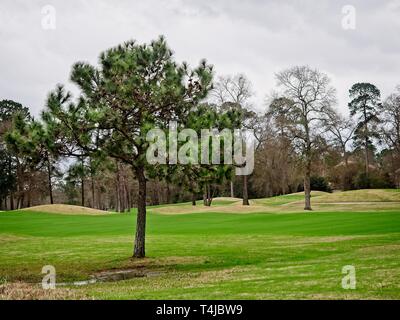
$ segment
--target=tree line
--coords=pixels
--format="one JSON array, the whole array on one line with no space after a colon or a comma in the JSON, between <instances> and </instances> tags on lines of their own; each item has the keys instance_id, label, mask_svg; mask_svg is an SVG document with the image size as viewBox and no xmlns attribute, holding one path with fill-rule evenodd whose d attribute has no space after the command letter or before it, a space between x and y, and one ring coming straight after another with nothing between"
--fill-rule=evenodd
<instances>
[{"instance_id":1,"label":"tree line","mask_svg":"<svg viewBox=\"0 0 400 320\"><path fill-rule=\"evenodd\" d=\"M356 83L349 89L348 118L337 111L336 91L327 75L309 66L297 66L286 69L276 74L276 90L268 97L263 111L259 113L251 102L254 94L250 81L242 74L214 78L213 67L204 60L195 68L176 61L164 38L160 38L147 45L130 41L101 53L97 67L80 61L72 67L71 80L80 90L76 98L60 84L49 93L44 109L37 120L30 114L29 108L11 100L0 100L0 205L2 210L10 210L48 203L77 204L94 208L124 212L137 206L137 216L134 257L145 257L146 205L153 205L189 201L195 206L200 199L208 207L216 196L241 197L244 205L249 205L249 198L265 197L303 191L305 195L305 210L311 210L311 190L330 191L334 189L386 188L400 186L400 86L384 100L376 85L369 83ZM200 133L201 129L250 129L254 131L255 151L255 170L250 176L235 176L235 164L150 165L146 162L147 132L156 127L167 132L170 121L175 121L180 128L190 128Z\"/></svg>"}]
</instances>

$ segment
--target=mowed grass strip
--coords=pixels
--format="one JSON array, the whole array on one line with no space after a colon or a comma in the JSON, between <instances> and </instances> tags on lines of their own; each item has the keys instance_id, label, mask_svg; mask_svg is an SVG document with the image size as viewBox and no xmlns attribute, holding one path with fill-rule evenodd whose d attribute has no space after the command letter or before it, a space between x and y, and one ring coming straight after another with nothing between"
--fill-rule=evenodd
<instances>
[{"instance_id":1,"label":"mowed grass strip","mask_svg":"<svg viewBox=\"0 0 400 320\"><path fill-rule=\"evenodd\" d=\"M85 296L109 299L230 299L352 298L400 298L400 263L398 257L400 250L400 210L389 212L341 212L278 214L232 214L215 212L181 215L148 214L147 258L143 260L131 260L135 220L135 214L117 214L95 216L79 215L72 216L43 213L9 212L0 214L0 278L10 281L40 282L42 266L49 264L56 266L58 282L88 279L90 275L106 270L135 268L146 271L154 271L155 276L130 279L124 281L101 283L73 289ZM341 288L342 266L355 265L357 272L357 290L345 290Z\"/></svg>"}]
</instances>

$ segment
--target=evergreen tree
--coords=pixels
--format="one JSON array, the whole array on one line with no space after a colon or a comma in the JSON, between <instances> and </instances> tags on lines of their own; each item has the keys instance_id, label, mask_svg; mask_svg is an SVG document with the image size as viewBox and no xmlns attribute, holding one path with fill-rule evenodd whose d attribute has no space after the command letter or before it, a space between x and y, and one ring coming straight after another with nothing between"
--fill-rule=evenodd
<instances>
[{"instance_id":1,"label":"evergreen tree","mask_svg":"<svg viewBox=\"0 0 400 320\"><path fill-rule=\"evenodd\" d=\"M32 119L26 119L22 114L18 114L15 119L13 128L7 133L6 138L8 148L21 157L25 158L31 171L44 169L47 173L47 181L50 203L54 204L53 193L53 179L55 175L59 175L56 164L59 159L59 155L57 151L56 140L43 124Z\"/></svg>"},{"instance_id":2,"label":"evergreen tree","mask_svg":"<svg viewBox=\"0 0 400 320\"><path fill-rule=\"evenodd\" d=\"M5 202L4 208L7 208L6 199L9 195L10 205L10 209L14 210L14 191L16 190L18 178L17 173L21 171L16 169L19 167L19 162L15 154L7 147L5 139L8 132L12 129L14 118L19 115L23 118L30 119L29 109L20 103L10 100L2 100L0 103L0 207L1 205L1 200ZM21 175L18 180L21 180Z\"/></svg>"},{"instance_id":3,"label":"evergreen tree","mask_svg":"<svg viewBox=\"0 0 400 320\"><path fill-rule=\"evenodd\" d=\"M377 125L379 122L378 113L381 107L380 97L381 98L380 90L375 85L368 83L355 83L349 91L350 98L351 100L348 105L351 116L357 116L357 127L355 131L355 140L356 146L363 146L365 157L365 175L368 180L370 160L371 160L369 155L373 147L373 143L372 139L378 137Z\"/></svg>"},{"instance_id":4,"label":"evergreen tree","mask_svg":"<svg viewBox=\"0 0 400 320\"><path fill-rule=\"evenodd\" d=\"M173 56L163 37L149 44L139 45L134 41L130 41L104 52L100 56L100 64L98 68L85 63L78 63L73 66L71 79L81 89L81 97L77 103L68 103L69 94L64 92L60 88L49 96L48 110L52 123L57 123L72 142L93 156L102 154L116 159L131 166L139 184L138 197L138 209L134 250L134 257L145 257L146 197L146 150L148 145L145 134L154 127L162 127L170 120L184 119L195 105L206 96L211 87L212 77L212 69L204 60L195 70L191 70L186 63L179 65L173 60Z\"/></svg>"}]
</instances>

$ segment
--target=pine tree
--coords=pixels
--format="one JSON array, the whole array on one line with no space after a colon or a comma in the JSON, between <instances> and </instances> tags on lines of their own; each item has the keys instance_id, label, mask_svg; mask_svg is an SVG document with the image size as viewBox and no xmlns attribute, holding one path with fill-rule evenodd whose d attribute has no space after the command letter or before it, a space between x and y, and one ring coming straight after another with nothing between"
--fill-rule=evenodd
<instances>
[{"instance_id":1,"label":"pine tree","mask_svg":"<svg viewBox=\"0 0 400 320\"><path fill-rule=\"evenodd\" d=\"M365 176L368 181L370 159L369 154L373 147L372 139L377 137L378 133L377 129L377 125L379 122L378 113L381 106L380 98L381 98L380 90L375 85L368 83L355 83L349 91L349 93L351 100L348 105L351 116L358 116L357 128L355 132L355 139L356 145L358 144L363 146L365 154Z\"/></svg>"},{"instance_id":2,"label":"pine tree","mask_svg":"<svg viewBox=\"0 0 400 320\"><path fill-rule=\"evenodd\" d=\"M196 69L192 70L184 63L179 65L173 60L173 56L164 38L160 38L150 44L139 45L134 41L130 41L104 52L100 56L100 67L95 67L85 63L78 63L73 66L71 80L80 87L81 95L77 103L67 103L68 92L60 94L53 92L49 98L48 109L53 123L57 123L71 142L95 158L101 154L118 160L131 166L139 185L138 196L138 209L133 257L141 258L145 256L146 200L146 170L148 166L146 159L146 133L154 127L162 127L170 120L184 119L195 104L206 96L211 87L212 77L212 68L203 60Z\"/></svg>"},{"instance_id":3,"label":"pine tree","mask_svg":"<svg viewBox=\"0 0 400 320\"><path fill-rule=\"evenodd\" d=\"M4 208L8 207L6 201L8 195L9 197L10 209L14 210L14 193L17 187L17 182L22 178L16 174L21 170L17 170L18 165L19 167L17 156L11 149L7 147L6 138L9 132L13 127L14 119L19 116L25 119L30 119L29 109L21 104L11 100L2 100L0 103L0 177L0 201L5 200Z\"/></svg>"}]
</instances>

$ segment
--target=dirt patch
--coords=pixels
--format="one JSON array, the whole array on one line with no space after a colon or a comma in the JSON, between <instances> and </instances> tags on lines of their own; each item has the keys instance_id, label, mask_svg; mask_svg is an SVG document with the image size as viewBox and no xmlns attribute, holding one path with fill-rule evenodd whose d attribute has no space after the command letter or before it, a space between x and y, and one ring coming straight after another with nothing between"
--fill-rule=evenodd
<instances>
[{"instance_id":1,"label":"dirt patch","mask_svg":"<svg viewBox=\"0 0 400 320\"><path fill-rule=\"evenodd\" d=\"M0 286L0 300L48 300L87 299L84 295L78 294L72 290L68 289L53 289L45 290L40 287L40 285L29 284L21 282L14 283L7 283Z\"/></svg>"},{"instance_id":2,"label":"dirt patch","mask_svg":"<svg viewBox=\"0 0 400 320\"><path fill-rule=\"evenodd\" d=\"M147 258L143 259L133 259L123 268L118 268L103 270L95 273L85 280L70 282L57 283L57 286L63 287L64 286L84 286L101 282L114 282L136 278L149 278L162 276L168 272L168 266L181 265L192 263L202 263L206 259L203 257L166 257L168 258L151 259Z\"/></svg>"},{"instance_id":3,"label":"dirt patch","mask_svg":"<svg viewBox=\"0 0 400 320\"><path fill-rule=\"evenodd\" d=\"M155 277L160 276L165 273L164 271L154 270L150 270L143 268L136 268L134 269L125 269L105 271L98 273L92 277L99 282L109 282L125 280L134 278L151 277Z\"/></svg>"}]
</instances>

